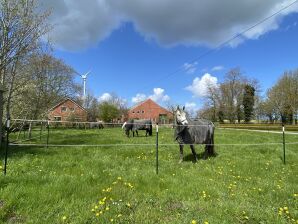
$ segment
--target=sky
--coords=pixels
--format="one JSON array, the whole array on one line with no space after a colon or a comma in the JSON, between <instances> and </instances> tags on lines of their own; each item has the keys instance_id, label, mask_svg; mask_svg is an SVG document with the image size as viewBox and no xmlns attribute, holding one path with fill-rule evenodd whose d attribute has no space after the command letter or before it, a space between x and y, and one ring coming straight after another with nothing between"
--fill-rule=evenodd
<instances>
[{"instance_id":1,"label":"sky","mask_svg":"<svg viewBox=\"0 0 298 224\"><path fill-rule=\"evenodd\" d=\"M207 84L217 85L224 80L225 74L232 68L239 67L245 76L259 80L262 94L277 81L284 71L298 68L297 64L298 54L298 1L290 0L243 0L239 1L231 0L218 1L214 0L150 0L86 0L82 1L70 0L43 0L42 8L51 8L52 12L50 19L53 28L49 35L54 47L54 55L63 60L81 74L92 70L87 80L87 90L96 96L100 100L108 99L111 94L116 94L131 106L149 97L162 105L175 104L185 105L190 109L197 109L202 106ZM220 48L215 47L238 34L240 35ZM264 22L259 22L279 11L279 13ZM258 23L261 23L247 32L241 32ZM78 75L77 82L82 83ZM205 52L211 52L204 56Z\"/></svg>"}]
</instances>

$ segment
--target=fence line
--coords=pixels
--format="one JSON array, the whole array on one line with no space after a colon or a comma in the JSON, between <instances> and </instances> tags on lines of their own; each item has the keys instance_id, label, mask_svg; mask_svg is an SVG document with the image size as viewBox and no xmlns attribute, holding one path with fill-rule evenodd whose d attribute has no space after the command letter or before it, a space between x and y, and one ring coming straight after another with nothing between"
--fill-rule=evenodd
<instances>
[{"instance_id":1,"label":"fence line","mask_svg":"<svg viewBox=\"0 0 298 224\"><path fill-rule=\"evenodd\" d=\"M55 144L37 144L31 143L25 144L13 143L8 144L11 146L29 146L44 147L48 146L49 147L103 147L122 146L155 146L156 144L157 143L139 144L141 143L131 144L83 144L79 145ZM274 145L281 145L284 143L260 143L244 144L238 143L240 144L205 144L203 145L212 146L255 146ZM162 143L157 144L160 146L177 146L180 144L176 143L166 143L164 144ZM293 142L289 143L286 144L297 145L298 145L298 142ZM181 144L186 146L189 145L198 145L196 144Z\"/></svg>"}]
</instances>

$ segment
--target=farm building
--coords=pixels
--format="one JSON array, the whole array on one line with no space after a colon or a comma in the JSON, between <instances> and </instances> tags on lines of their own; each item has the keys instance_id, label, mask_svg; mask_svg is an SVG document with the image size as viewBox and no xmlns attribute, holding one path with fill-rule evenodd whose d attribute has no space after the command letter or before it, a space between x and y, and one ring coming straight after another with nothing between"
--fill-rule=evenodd
<instances>
[{"instance_id":1,"label":"farm building","mask_svg":"<svg viewBox=\"0 0 298 224\"><path fill-rule=\"evenodd\" d=\"M87 121L87 112L85 108L84 108L76 102L69 98L66 98L66 99L62 101L53 107L49 110L48 115L49 120L58 121L78 121L82 122Z\"/></svg>"},{"instance_id":2,"label":"farm building","mask_svg":"<svg viewBox=\"0 0 298 224\"><path fill-rule=\"evenodd\" d=\"M150 99L146 99L148 100L143 101L140 103L131 108L128 112L128 119L150 119L155 122L164 123L172 123L173 121L173 113L162 107L152 100Z\"/></svg>"}]
</instances>

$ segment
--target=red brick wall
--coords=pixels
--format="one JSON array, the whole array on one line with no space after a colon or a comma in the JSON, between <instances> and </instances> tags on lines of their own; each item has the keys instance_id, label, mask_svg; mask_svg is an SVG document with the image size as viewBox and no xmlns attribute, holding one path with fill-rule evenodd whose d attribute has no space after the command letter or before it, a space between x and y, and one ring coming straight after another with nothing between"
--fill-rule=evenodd
<instances>
[{"instance_id":1,"label":"red brick wall","mask_svg":"<svg viewBox=\"0 0 298 224\"><path fill-rule=\"evenodd\" d=\"M67 100L65 101L54 108L49 112L48 116L50 120L55 120L55 117L61 117L61 121L68 121L70 117L72 117L76 118L77 121L87 121L87 112L81 107L72 101L71 100ZM66 107L66 111L62 111L61 109L62 107ZM71 111L71 108L74 108L74 111Z\"/></svg>"},{"instance_id":2,"label":"red brick wall","mask_svg":"<svg viewBox=\"0 0 298 224\"><path fill-rule=\"evenodd\" d=\"M150 119L155 122L160 122L159 119L159 118L161 114L165 114L167 117L167 122L171 122L173 119L173 114L167 110L163 108L156 103L150 99L147 100L133 108L129 110L128 114L128 118L131 119Z\"/></svg>"}]
</instances>

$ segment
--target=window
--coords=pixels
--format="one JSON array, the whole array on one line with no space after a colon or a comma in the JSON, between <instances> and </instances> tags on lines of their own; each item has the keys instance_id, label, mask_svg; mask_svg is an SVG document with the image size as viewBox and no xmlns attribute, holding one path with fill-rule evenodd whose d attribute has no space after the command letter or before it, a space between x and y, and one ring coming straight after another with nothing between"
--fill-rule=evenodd
<instances>
[{"instance_id":1,"label":"window","mask_svg":"<svg viewBox=\"0 0 298 224\"><path fill-rule=\"evenodd\" d=\"M140 113L140 111L137 111L137 113Z\"/></svg>"},{"instance_id":2,"label":"window","mask_svg":"<svg viewBox=\"0 0 298 224\"><path fill-rule=\"evenodd\" d=\"M55 116L54 119L56 121L61 121L61 117L59 116Z\"/></svg>"},{"instance_id":3,"label":"window","mask_svg":"<svg viewBox=\"0 0 298 224\"><path fill-rule=\"evenodd\" d=\"M61 108L61 112L66 112L67 111L67 107L66 106L62 106Z\"/></svg>"},{"instance_id":4,"label":"window","mask_svg":"<svg viewBox=\"0 0 298 224\"><path fill-rule=\"evenodd\" d=\"M76 110L73 108L69 108L71 112L74 112Z\"/></svg>"},{"instance_id":5,"label":"window","mask_svg":"<svg viewBox=\"0 0 298 224\"><path fill-rule=\"evenodd\" d=\"M144 109L143 111L142 109L142 113L145 113Z\"/></svg>"},{"instance_id":6,"label":"window","mask_svg":"<svg viewBox=\"0 0 298 224\"><path fill-rule=\"evenodd\" d=\"M134 113L135 113L135 111L131 112Z\"/></svg>"}]
</instances>

